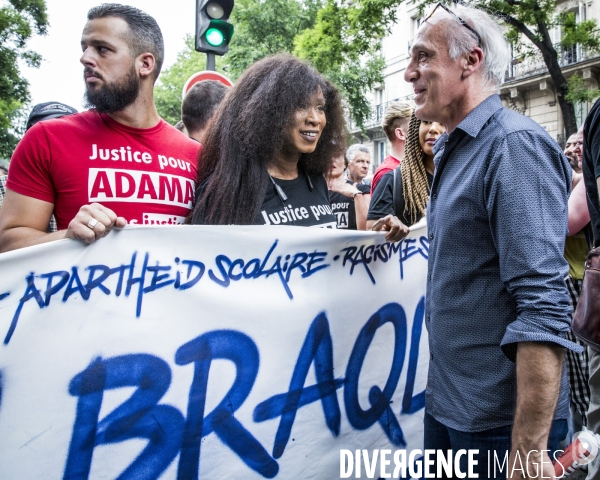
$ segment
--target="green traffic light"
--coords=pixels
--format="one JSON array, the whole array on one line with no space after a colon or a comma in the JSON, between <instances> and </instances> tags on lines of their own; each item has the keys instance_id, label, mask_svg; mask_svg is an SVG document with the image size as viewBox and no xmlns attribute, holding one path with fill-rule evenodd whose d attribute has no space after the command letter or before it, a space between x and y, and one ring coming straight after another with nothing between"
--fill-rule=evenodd
<instances>
[{"instance_id":1,"label":"green traffic light","mask_svg":"<svg viewBox=\"0 0 600 480\"><path fill-rule=\"evenodd\" d=\"M222 45L225 41L225 37L222 31L216 28L209 28L206 32L206 40L210 45L214 47L218 47Z\"/></svg>"}]
</instances>

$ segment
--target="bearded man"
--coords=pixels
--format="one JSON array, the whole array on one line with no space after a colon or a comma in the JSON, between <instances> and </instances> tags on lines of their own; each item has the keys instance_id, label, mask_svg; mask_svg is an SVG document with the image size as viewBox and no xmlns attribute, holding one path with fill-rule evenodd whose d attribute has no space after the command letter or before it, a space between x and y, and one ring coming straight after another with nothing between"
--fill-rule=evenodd
<instances>
[{"instance_id":1,"label":"bearded man","mask_svg":"<svg viewBox=\"0 0 600 480\"><path fill-rule=\"evenodd\" d=\"M107 235L114 227L121 228L128 224L174 224L183 223L192 206L195 186L196 166L200 145L186 137L159 117L154 102L153 89L163 61L164 49L162 34L154 18L133 7L116 4L104 4L90 10L81 40L82 55L80 60L84 67L85 95L88 111L60 118L40 122L28 130L13 154L6 195L0 215L0 251L6 251L65 238L77 239L89 243ZM54 212L59 231L46 234L47 223Z\"/></svg>"}]
</instances>

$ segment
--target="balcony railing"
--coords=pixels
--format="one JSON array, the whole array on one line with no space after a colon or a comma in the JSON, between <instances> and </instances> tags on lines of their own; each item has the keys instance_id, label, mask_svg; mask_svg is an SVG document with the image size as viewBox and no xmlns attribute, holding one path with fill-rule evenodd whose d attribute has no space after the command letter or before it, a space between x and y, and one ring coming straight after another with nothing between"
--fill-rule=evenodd
<instances>
[{"instance_id":1,"label":"balcony railing","mask_svg":"<svg viewBox=\"0 0 600 480\"><path fill-rule=\"evenodd\" d=\"M541 52L537 52L535 55L524 58L515 57L509 64L505 74L505 81L508 82L546 73L548 69L543 59ZM600 57L600 52L592 51L588 51L579 45L575 45L568 48L564 48L558 43L553 45L558 55L559 66L564 67L588 60L594 58Z\"/></svg>"},{"instance_id":2,"label":"balcony railing","mask_svg":"<svg viewBox=\"0 0 600 480\"><path fill-rule=\"evenodd\" d=\"M369 129L371 128L380 126L381 124L387 108L392 102L410 100L414 98L414 94L413 94L398 98L376 105L372 105L369 117L366 120L364 124L365 129ZM355 131L359 129L359 128L352 118L349 118L348 125L350 131Z\"/></svg>"}]
</instances>

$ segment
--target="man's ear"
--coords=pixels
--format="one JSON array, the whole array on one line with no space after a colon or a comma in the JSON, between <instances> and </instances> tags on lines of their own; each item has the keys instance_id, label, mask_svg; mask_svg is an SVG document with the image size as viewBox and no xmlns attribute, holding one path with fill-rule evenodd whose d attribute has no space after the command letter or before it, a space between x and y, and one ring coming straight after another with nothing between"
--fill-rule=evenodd
<instances>
[{"instance_id":1,"label":"man's ear","mask_svg":"<svg viewBox=\"0 0 600 480\"><path fill-rule=\"evenodd\" d=\"M480 47L475 47L464 57L463 70L462 78L468 78L483 67L484 57L484 53Z\"/></svg>"},{"instance_id":2,"label":"man's ear","mask_svg":"<svg viewBox=\"0 0 600 480\"><path fill-rule=\"evenodd\" d=\"M144 78L152 75L154 71L155 65L156 64L154 56L150 53L143 53L136 58L136 62L138 65L138 69L140 77Z\"/></svg>"},{"instance_id":3,"label":"man's ear","mask_svg":"<svg viewBox=\"0 0 600 480\"><path fill-rule=\"evenodd\" d=\"M394 135L396 139L402 141L406 141L406 134L402 128L399 127L394 130Z\"/></svg>"}]
</instances>

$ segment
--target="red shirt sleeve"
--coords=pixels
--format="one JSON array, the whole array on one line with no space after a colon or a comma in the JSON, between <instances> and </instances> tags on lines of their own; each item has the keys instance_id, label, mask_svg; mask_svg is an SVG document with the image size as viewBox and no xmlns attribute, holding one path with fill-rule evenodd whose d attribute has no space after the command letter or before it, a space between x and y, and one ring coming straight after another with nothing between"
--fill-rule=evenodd
<instances>
[{"instance_id":1,"label":"red shirt sleeve","mask_svg":"<svg viewBox=\"0 0 600 480\"><path fill-rule=\"evenodd\" d=\"M55 203L55 190L50 169L51 163L51 154L46 134L41 122L31 128L20 141L12 156L10 164L10 174L7 183L7 188L22 195L51 203Z\"/></svg>"},{"instance_id":2,"label":"red shirt sleeve","mask_svg":"<svg viewBox=\"0 0 600 480\"><path fill-rule=\"evenodd\" d=\"M383 169L379 169L375 171L371 184L371 187L370 194L373 195L373 193L377 184L378 184L381 179L381 177L388 171L386 170L384 171Z\"/></svg>"}]
</instances>

